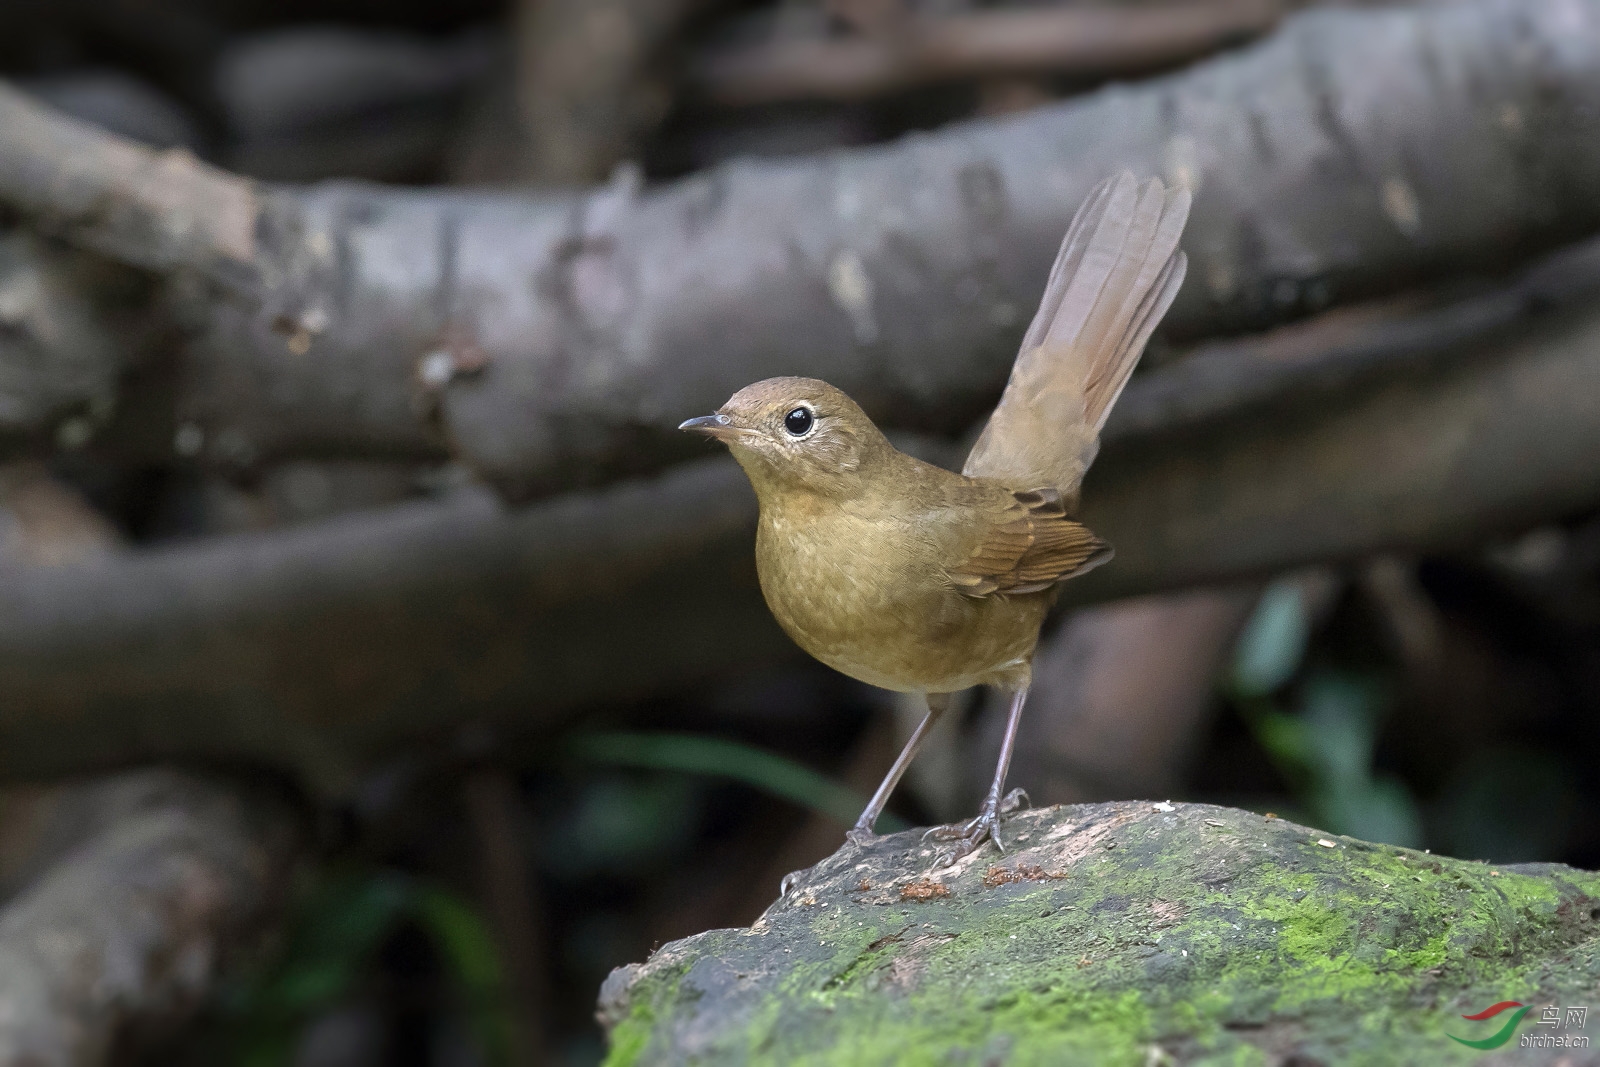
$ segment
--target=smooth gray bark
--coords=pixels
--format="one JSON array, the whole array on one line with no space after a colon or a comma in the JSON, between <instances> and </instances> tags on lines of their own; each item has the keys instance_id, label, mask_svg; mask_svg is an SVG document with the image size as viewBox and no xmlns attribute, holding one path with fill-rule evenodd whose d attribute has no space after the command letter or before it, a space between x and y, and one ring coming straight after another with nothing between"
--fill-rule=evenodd
<instances>
[{"instance_id":1,"label":"smooth gray bark","mask_svg":"<svg viewBox=\"0 0 1600 1067\"><path fill-rule=\"evenodd\" d=\"M627 176L596 192L547 198L331 185L298 192L265 189L172 155L155 155L51 116L15 93L0 94L0 199L76 243L176 278L195 271L211 286L176 285L172 308L194 334L161 405L170 426L144 439L168 448L179 426L204 460L246 467L283 455L459 456L515 495L538 493L657 467L688 452L669 429L750 381L781 372L831 380L900 428L951 431L971 423L998 392L1064 226L1083 195L1104 174L1125 166L1193 187L1197 199L1186 241L1192 276L1169 320L1172 335L1190 337L1269 323L1420 278L1506 262L1597 228L1600 207L1600 0L1465 0L1433 7L1305 12L1262 43L1160 80L1105 91L1006 120L965 123L884 146L790 161L742 162L648 191Z\"/></svg>"},{"instance_id":2,"label":"smooth gray bark","mask_svg":"<svg viewBox=\"0 0 1600 1067\"><path fill-rule=\"evenodd\" d=\"M294 836L286 811L205 781L165 772L139 772L67 790L37 822L36 866L42 867L0 910L0 1063L41 1067L88 1067L115 1062L140 1042L171 1031L192 1016L213 989L227 958L270 917L286 889Z\"/></svg>"},{"instance_id":3,"label":"smooth gray bark","mask_svg":"<svg viewBox=\"0 0 1600 1067\"><path fill-rule=\"evenodd\" d=\"M480 720L525 730L556 724L580 708L672 690L710 676L798 654L772 623L756 587L752 554L755 502L738 468L716 455L656 477L514 510L484 491L266 534L219 538L56 569L4 566L0 577L0 776L39 774L164 755L246 756L295 765L335 789L364 761ZM1269 573L1307 562L1356 557L1387 549L1446 551L1600 505L1600 324L1589 288L1529 284L1443 308L1356 318L1362 329L1320 322L1136 379L1125 394L1084 494L1084 520L1118 549L1114 562L1064 588L1070 604ZM1169 422L1150 413L1171 408L1173 374L1222 387L1290 354L1302 374L1279 378L1276 401L1247 390L1239 407L1198 404ZM1583 276L1577 256L1552 275L1568 286ZM935 445L926 454L952 462L956 450Z\"/></svg>"}]
</instances>

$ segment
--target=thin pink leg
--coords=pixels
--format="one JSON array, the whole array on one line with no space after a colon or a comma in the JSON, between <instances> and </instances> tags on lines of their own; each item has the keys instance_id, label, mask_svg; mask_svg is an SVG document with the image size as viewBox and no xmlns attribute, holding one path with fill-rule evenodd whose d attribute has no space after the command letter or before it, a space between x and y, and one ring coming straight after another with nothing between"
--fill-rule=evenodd
<instances>
[{"instance_id":1,"label":"thin pink leg","mask_svg":"<svg viewBox=\"0 0 1600 1067\"><path fill-rule=\"evenodd\" d=\"M848 835L850 839L857 842L872 836L875 823L883 811L891 795L935 724L950 706L951 694L925 694L928 712L911 736L884 778Z\"/></svg>"},{"instance_id":2,"label":"thin pink leg","mask_svg":"<svg viewBox=\"0 0 1600 1067\"><path fill-rule=\"evenodd\" d=\"M1004 795L1005 783L1015 746L1022 711L1028 691L1024 688L1011 694L1007 723L993 781L978 815L963 826L950 828L940 827L928 832L928 836L954 841L954 845L942 858L946 865L953 863L976 850L987 840L992 840L1003 855L1005 849L999 833L1001 816L1026 801L1026 795L1019 789L1009 796Z\"/></svg>"}]
</instances>

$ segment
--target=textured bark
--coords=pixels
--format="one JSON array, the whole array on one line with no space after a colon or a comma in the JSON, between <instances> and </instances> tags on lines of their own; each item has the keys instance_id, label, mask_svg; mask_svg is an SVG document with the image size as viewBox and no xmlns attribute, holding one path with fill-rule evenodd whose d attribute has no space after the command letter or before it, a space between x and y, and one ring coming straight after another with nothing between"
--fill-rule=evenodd
<instances>
[{"instance_id":1,"label":"textured bark","mask_svg":"<svg viewBox=\"0 0 1600 1067\"><path fill-rule=\"evenodd\" d=\"M8 825L23 820L33 874L0 911L0 1063L31 1067L87 1067L114 1062L133 1045L176 1028L189 1018L212 990L228 954L260 929L287 885L293 836L286 813L268 802L247 799L217 785L164 772L141 772L39 798L19 812L8 811ZM6 826L8 849L19 846L15 825Z\"/></svg>"},{"instance_id":2,"label":"textured bark","mask_svg":"<svg viewBox=\"0 0 1600 1067\"><path fill-rule=\"evenodd\" d=\"M176 374L169 411L201 458L244 466L292 453L439 457L447 447L513 492L539 492L660 465L687 453L669 428L767 374L804 372L832 380L894 425L949 430L967 425L999 389L1063 228L1082 196L1106 172L1125 166L1191 186L1197 195L1187 240L1192 277L1168 321L1185 337L1273 322L1422 276L1494 265L1594 230L1600 211L1600 1L1467 0L1434 8L1303 13L1261 44L1158 81L1114 89L1010 119L958 125L887 146L800 160L734 164L647 192L626 178L601 191L563 197L380 190L349 185L273 193L177 157L152 155L44 114L15 93L0 95L0 199L79 242L148 269L194 268L216 287L178 286L180 319L199 332Z\"/></svg>"},{"instance_id":3,"label":"textured bark","mask_svg":"<svg viewBox=\"0 0 1600 1067\"><path fill-rule=\"evenodd\" d=\"M153 298L150 284L133 272L24 232L0 235L0 451L10 453L82 446L112 418L122 393L122 376L139 361L153 318L134 307Z\"/></svg>"},{"instance_id":4,"label":"textured bark","mask_svg":"<svg viewBox=\"0 0 1600 1067\"><path fill-rule=\"evenodd\" d=\"M0 569L0 777L36 776L166 756L241 756L298 768L327 790L343 789L362 760L411 742L448 736L486 717L534 728L596 701L632 699L727 670L792 654L756 591L752 554L753 500L732 462L708 462L676 469L660 479L511 512L484 491L261 535L224 536L94 566Z\"/></svg>"},{"instance_id":5,"label":"textured bark","mask_svg":"<svg viewBox=\"0 0 1600 1067\"><path fill-rule=\"evenodd\" d=\"M81 567L0 569L0 775L39 774L164 755L244 755L298 766L333 787L364 759L483 717L528 729L555 724L581 707L682 687L704 677L796 654L761 603L752 564L754 498L732 461L718 456L642 481L513 511L483 492L265 534L211 539ZM1189 362L1143 377L1124 394L1105 449L1084 487L1085 521L1118 549L1114 562L1064 588L1072 604L1271 573L1303 563L1397 550L1449 549L1600 506L1600 319L1581 285L1562 302L1550 292L1497 319L1473 344L1446 310L1419 313L1449 325L1450 346L1424 344L1407 315L1372 333L1418 339L1414 353L1349 343L1351 332L1314 323L1297 331L1309 347L1275 403L1250 392L1240 410L1194 408L1168 432L1148 408L1171 405L1167 375L1192 375ZM1207 381L1244 380L1268 357L1256 342L1229 355L1218 348L1205 357ZM1286 335L1264 351L1296 351Z\"/></svg>"},{"instance_id":6,"label":"textured bark","mask_svg":"<svg viewBox=\"0 0 1600 1067\"><path fill-rule=\"evenodd\" d=\"M1593 1051L1561 1049L1535 1060L1511 1043L1489 1056L1449 1040L1491 1037L1510 1017L1475 1023L1461 1019L1509 998L1534 1007L1522 1031L1532 1034L1542 1007L1592 1003L1600 993L1600 875L1553 864L1494 866L1368 843L1229 808L1145 801L1040 809L1007 819L1011 854L985 848L950 869L932 867L937 848L916 830L845 848L811 869L749 929L715 930L662 946L648 961L615 970L601 991L599 1017L610 1033L609 1067L628 1065L984 1063L991 1064L1429 1063L1594 1063Z\"/></svg>"},{"instance_id":7,"label":"textured bark","mask_svg":"<svg viewBox=\"0 0 1600 1067\"><path fill-rule=\"evenodd\" d=\"M1284 12L1282 0L1203 0L1181 4L1071 5L1011 8L890 20L876 32L847 36L780 38L758 44L727 47L698 56L691 67L690 86L711 103L742 106L811 99L846 101L873 97L938 82L1001 76L1049 74L1089 77L1142 72L1202 56L1270 29Z\"/></svg>"}]
</instances>

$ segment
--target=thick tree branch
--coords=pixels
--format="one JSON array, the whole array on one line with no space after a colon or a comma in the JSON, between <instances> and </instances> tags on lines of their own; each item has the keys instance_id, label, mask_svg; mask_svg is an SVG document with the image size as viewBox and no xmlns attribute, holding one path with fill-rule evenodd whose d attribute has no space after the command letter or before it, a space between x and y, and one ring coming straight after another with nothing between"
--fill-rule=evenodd
<instances>
[{"instance_id":1,"label":"thick tree branch","mask_svg":"<svg viewBox=\"0 0 1600 1067\"><path fill-rule=\"evenodd\" d=\"M1283 0L1202 0L1175 4L1089 5L981 10L954 15L916 17L881 34L779 39L754 45L728 46L698 56L691 67L690 83L708 102L726 106L746 106L807 99L846 101L879 96L937 82L1007 75L1066 74L1088 77L1140 72L1204 55L1270 29L1283 14Z\"/></svg>"},{"instance_id":2,"label":"thick tree branch","mask_svg":"<svg viewBox=\"0 0 1600 1067\"><path fill-rule=\"evenodd\" d=\"M721 457L676 468L659 478L509 511L484 492L264 535L222 538L84 567L3 569L0 590L0 777L61 771L154 756L243 756L296 765L333 788L362 760L479 719L550 726L579 708L671 689L707 676L797 654L771 621L756 587L752 558L753 498L734 464ZM1572 288L1563 299L1551 288L1520 306L1516 331L1492 323L1472 340L1443 308L1391 317L1370 337L1413 336L1416 346L1381 363L1341 331L1315 321L1272 342L1310 377L1282 382L1277 402L1246 391L1239 406L1173 421L1170 431L1150 411L1171 405L1170 377L1190 374L1185 362L1132 383L1085 490L1085 521L1118 548L1114 563L1065 587L1077 603L1226 580L1388 549L1447 549L1600 505L1600 317L1572 255L1553 275ZM1213 381L1247 382L1263 360L1259 341L1206 356ZM1446 322L1450 350L1417 338L1424 321ZM1458 313L1502 299L1476 295L1457 306Z\"/></svg>"},{"instance_id":3,"label":"thick tree branch","mask_svg":"<svg viewBox=\"0 0 1600 1067\"><path fill-rule=\"evenodd\" d=\"M117 409L123 375L138 359L149 316L131 310L130 303L150 301L152 286L135 272L26 232L0 234L0 448L41 450L64 442L79 445Z\"/></svg>"},{"instance_id":4,"label":"thick tree branch","mask_svg":"<svg viewBox=\"0 0 1600 1067\"><path fill-rule=\"evenodd\" d=\"M706 5L706 0L522 0L517 6L517 101L526 155L518 177L544 185L586 185L605 178L615 165L630 157L639 133L663 119L671 100L657 67L663 50L686 20Z\"/></svg>"},{"instance_id":5,"label":"thick tree branch","mask_svg":"<svg viewBox=\"0 0 1600 1067\"><path fill-rule=\"evenodd\" d=\"M510 512L485 491L260 535L211 538L193 546L152 551L99 567L0 567L0 764L0 777L35 776L86 766L106 767L159 756L247 757L300 768L329 790L347 785L357 760L490 717L541 724L576 706L645 695L743 664L791 654L759 597L749 547L753 501L731 462L710 460L670 471L660 479Z\"/></svg>"},{"instance_id":6,"label":"thick tree branch","mask_svg":"<svg viewBox=\"0 0 1600 1067\"><path fill-rule=\"evenodd\" d=\"M0 910L0 1062L45 1067L84 1067L109 1063L133 1043L172 1031L204 1002L231 951L257 932L286 889L293 834L284 811L211 784L164 772L143 772L68 790L35 819L39 855L56 859Z\"/></svg>"},{"instance_id":7,"label":"thick tree branch","mask_svg":"<svg viewBox=\"0 0 1600 1067\"><path fill-rule=\"evenodd\" d=\"M125 262L160 270L182 267L206 269L220 276L240 280L256 273L258 253L257 231L262 206L253 183L203 164L181 149L154 151L58 113L13 88L0 88L0 126L4 126L4 151L0 151L0 198L48 230Z\"/></svg>"},{"instance_id":8,"label":"thick tree branch","mask_svg":"<svg viewBox=\"0 0 1600 1067\"><path fill-rule=\"evenodd\" d=\"M172 164L77 129L60 134L12 94L0 94L0 201L16 204L85 244L161 270L183 262L227 283L231 253L250 248L261 287L248 302L184 289L183 318L200 332L177 373L172 411L203 458L244 465L287 454L437 456L447 447L503 486L534 493L655 467L687 452L669 428L755 378L798 371L828 378L901 427L954 430L973 420L999 388L1068 216L1093 182L1117 166L1162 173L1198 193L1187 239L1192 276L1169 320L1175 334L1191 336L1275 321L1420 277L1504 262L1600 226L1600 0L1528 5L1517 0L1466 0L1419 9L1306 12L1259 45L1139 87L1118 88L1004 121L963 124L891 145L806 160L735 164L646 193L625 180L586 195L555 198L390 191L345 185L269 195L204 167L182 171L197 204L226 207L181 227L139 176ZM74 195L58 203L44 177L67 170ZM255 229L237 224L254 203Z\"/></svg>"}]
</instances>

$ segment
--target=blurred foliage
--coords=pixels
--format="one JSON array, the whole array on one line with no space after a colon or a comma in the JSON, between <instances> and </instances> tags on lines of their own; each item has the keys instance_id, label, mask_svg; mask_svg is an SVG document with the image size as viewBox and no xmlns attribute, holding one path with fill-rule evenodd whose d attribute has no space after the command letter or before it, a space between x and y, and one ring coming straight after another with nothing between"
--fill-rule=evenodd
<instances>
[{"instance_id":1,"label":"blurred foliage","mask_svg":"<svg viewBox=\"0 0 1600 1067\"><path fill-rule=\"evenodd\" d=\"M390 870L356 869L323 874L301 899L288 933L277 952L227 992L219 1008L220 1022L228 1029L229 1061L238 1067L276 1067L293 1062L296 1047L308 1023L357 995L379 966L379 949L407 923L423 933L441 963L448 996L467 1022L484 1064L505 1064L511 1024L492 935L473 907L446 888Z\"/></svg>"},{"instance_id":2,"label":"blurred foliage","mask_svg":"<svg viewBox=\"0 0 1600 1067\"><path fill-rule=\"evenodd\" d=\"M302 893L286 935L267 959L230 988L214 1018L222 1034L217 1058L241 1067L278 1067L291 1063L314 1023L372 996L393 998L379 988L394 969L384 950L406 935L421 935L445 1000L433 1011L463 1021L482 1064L506 1064L512 1027L494 936L472 903L435 882L383 865L325 869ZM681 863L706 833L707 811L715 796L706 784L722 778L825 815L845 825L852 824L866 800L824 775L766 749L712 736L647 732L603 732L577 735L555 754L560 807L539 816L537 867L585 899L590 922L572 922L568 939L567 951L601 958L602 972L635 952L615 914L606 911L604 885L649 880L652 872Z\"/></svg>"},{"instance_id":3,"label":"blurred foliage","mask_svg":"<svg viewBox=\"0 0 1600 1067\"><path fill-rule=\"evenodd\" d=\"M685 772L729 778L827 816L846 827L852 826L867 802L865 797L825 776L787 758L756 747L721 738L671 733L634 733L617 732L581 735L571 740L568 751L576 757L598 764ZM904 822L886 814L879 823L884 833L906 828Z\"/></svg>"},{"instance_id":4,"label":"blurred foliage","mask_svg":"<svg viewBox=\"0 0 1600 1067\"><path fill-rule=\"evenodd\" d=\"M1568 828L1578 816L1578 787L1573 767L1551 752L1522 746L1475 754L1455 769L1440 799L1435 829L1439 849L1464 858L1484 858L1503 863L1546 861L1561 855L1567 842Z\"/></svg>"},{"instance_id":5,"label":"blurred foliage","mask_svg":"<svg viewBox=\"0 0 1600 1067\"><path fill-rule=\"evenodd\" d=\"M1228 681L1231 696L1254 735L1291 787L1308 820L1335 833L1411 847L1422 847L1422 821L1410 789L1396 777L1375 771L1374 764L1380 726L1391 704L1386 684L1375 672L1305 666L1312 633L1312 622L1301 585L1289 578L1269 585L1240 636Z\"/></svg>"},{"instance_id":6,"label":"blurred foliage","mask_svg":"<svg viewBox=\"0 0 1600 1067\"><path fill-rule=\"evenodd\" d=\"M1299 669L1306 655L1311 633L1311 626L1303 592L1298 582L1282 580L1268 586L1241 632L1236 648L1230 676L1231 689L1238 697L1254 699L1264 698L1287 683Z\"/></svg>"},{"instance_id":7,"label":"blurred foliage","mask_svg":"<svg viewBox=\"0 0 1600 1067\"><path fill-rule=\"evenodd\" d=\"M624 876L639 874L686 850L700 832L707 797L690 777L676 773L618 773L591 767L581 776L572 778L568 809L548 820L540 849L544 865L551 873L570 878L587 875Z\"/></svg>"}]
</instances>

